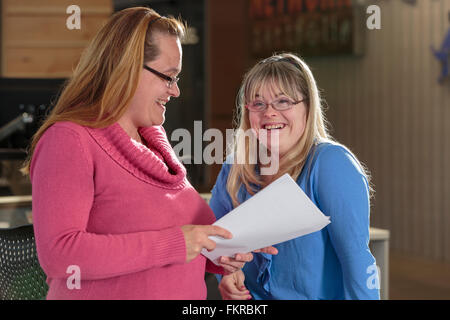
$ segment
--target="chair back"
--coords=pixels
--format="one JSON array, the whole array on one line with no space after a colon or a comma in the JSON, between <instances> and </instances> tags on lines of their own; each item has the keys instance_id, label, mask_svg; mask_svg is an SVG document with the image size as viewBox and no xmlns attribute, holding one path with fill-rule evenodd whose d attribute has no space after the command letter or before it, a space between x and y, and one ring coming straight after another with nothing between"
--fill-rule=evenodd
<instances>
[{"instance_id":1,"label":"chair back","mask_svg":"<svg viewBox=\"0 0 450 320\"><path fill-rule=\"evenodd\" d=\"M33 225L26 225L8 229L0 229L0 300L34 300L45 299L48 290L48 286L46 282L46 276L39 263L37 256Z\"/></svg>"}]
</instances>

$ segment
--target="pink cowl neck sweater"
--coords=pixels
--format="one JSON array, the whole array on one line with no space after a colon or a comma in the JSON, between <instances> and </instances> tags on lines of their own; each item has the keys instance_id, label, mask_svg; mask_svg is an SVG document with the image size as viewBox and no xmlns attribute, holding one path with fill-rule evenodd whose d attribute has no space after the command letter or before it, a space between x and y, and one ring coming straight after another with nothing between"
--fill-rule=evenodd
<instances>
[{"instance_id":1,"label":"pink cowl neck sweater","mask_svg":"<svg viewBox=\"0 0 450 320\"><path fill-rule=\"evenodd\" d=\"M141 128L139 132L146 142L146 147L131 139L117 123L102 129L92 129L69 122L59 122L49 128L39 141L32 159L31 167L33 220L39 261L46 274L49 287L47 299L206 299L205 271L223 274L223 269L217 267L202 255L187 264L185 241L180 227L187 224L212 224L215 220L213 212L187 180L185 168L177 159L162 127ZM77 288L77 274L81 282Z\"/></svg>"}]
</instances>

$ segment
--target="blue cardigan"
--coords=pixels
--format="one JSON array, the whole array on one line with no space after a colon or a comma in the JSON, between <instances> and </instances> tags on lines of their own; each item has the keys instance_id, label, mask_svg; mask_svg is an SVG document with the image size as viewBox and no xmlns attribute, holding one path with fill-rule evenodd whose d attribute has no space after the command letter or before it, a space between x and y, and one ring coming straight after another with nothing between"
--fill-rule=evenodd
<instances>
[{"instance_id":1,"label":"blue cardigan","mask_svg":"<svg viewBox=\"0 0 450 320\"><path fill-rule=\"evenodd\" d=\"M369 217L370 209L368 184L359 164L352 154L343 146L329 142L317 144L311 151L296 183L325 215L330 217L331 223L320 231L275 245L279 252L276 256L260 253L254 253L254 259L243 268L246 277L245 285L255 299L379 299L379 280L374 258L369 249ZM220 172L212 192L210 205L218 220L233 209L231 199L226 189L227 180L231 166L231 157L229 157ZM241 203L251 197L242 185L238 197Z\"/></svg>"}]
</instances>

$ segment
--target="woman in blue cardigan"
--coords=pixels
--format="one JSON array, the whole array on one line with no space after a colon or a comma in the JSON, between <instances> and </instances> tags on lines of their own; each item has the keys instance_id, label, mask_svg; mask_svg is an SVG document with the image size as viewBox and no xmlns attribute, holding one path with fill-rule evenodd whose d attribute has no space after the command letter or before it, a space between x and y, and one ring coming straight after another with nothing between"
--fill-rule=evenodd
<instances>
[{"instance_id":1,"label":"woman in blue cardigan","mask_svg":"<svg viewBox=\"0 0 450 320\"><path fill-rule=\"evenodd\" d=\"M234 139L233 152L223 166L213 189L210 205L218 219L226 214L283 174L289 173L308 196L325 215L330 217L331 223L320 231L275 245L279 253L273 256L263 253L255 253L253 261L246 264L242 270L222 278L218 287L224 299L379 299L378 273L374 258L368 248L369 238L370 189L369 177L364 168L348 148L332 140L326 131L320 96L313 76L308 66L297 55L286 53L273 56L259 62L245 76L237 98L237 106L239 126ZM257 148L253 148L248 139L251 135L258 140ZM261 158L265 151L272 161Z\"/></svg>"}]
</instances>

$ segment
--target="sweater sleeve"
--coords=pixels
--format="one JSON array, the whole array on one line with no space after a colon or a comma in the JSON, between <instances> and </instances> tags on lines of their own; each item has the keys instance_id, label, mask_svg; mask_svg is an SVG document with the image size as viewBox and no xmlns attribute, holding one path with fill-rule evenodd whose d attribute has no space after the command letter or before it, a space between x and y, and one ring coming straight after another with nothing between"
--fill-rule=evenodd
<instances>
[{"instance_id":1,"label":"sweater sleeve","mask_svg":"<svg viewBox=\"0 0 450 320\"><path fill-rule=\"evenodd\" d=\"M368 184L359 164L350 152L341 146L331 146L319 153L317 161L316 180L314 188L320 209L325 215L330 216L331 223L327 227L332 243L342 268L345 299L379 299L379 290L368 284L368 280L372 276L375 260L368 247L369 239L369 214L370 210Z\"/></svg>"},{"instance_id":2,"label":"sweater sleeve","mask_svg":"<svg viewBox=\"0 0 450 320\"><path fill-rule=\"evenodd\" d=\"M66 278L68 267L74 265L80 268L82 278L86 280L101 279L138 272L150 268L173 264L185 264L186 252L184 237L180 227L175 227L157 231L148 231L125 234L97 234L86 231L95 195L94 182L94 166L91 158L84 148L79 132L66 127L51 126L42 136L33 155L30 173L32 184L32 198L33 220L39 261L47 276L53 278Z\"/></svg>"},{"instance_id":3,"label":"sweater sleeve","mask_svg":"<svg viewBox=\"0 0 450 320\"><path fill-rule=\"evenodd\" d=\"M223 267L215 265L211 260L207 259L206 260L206 272L212 273L218 275L223 275L225 272Z\"/></svg>"}]
</instances>

